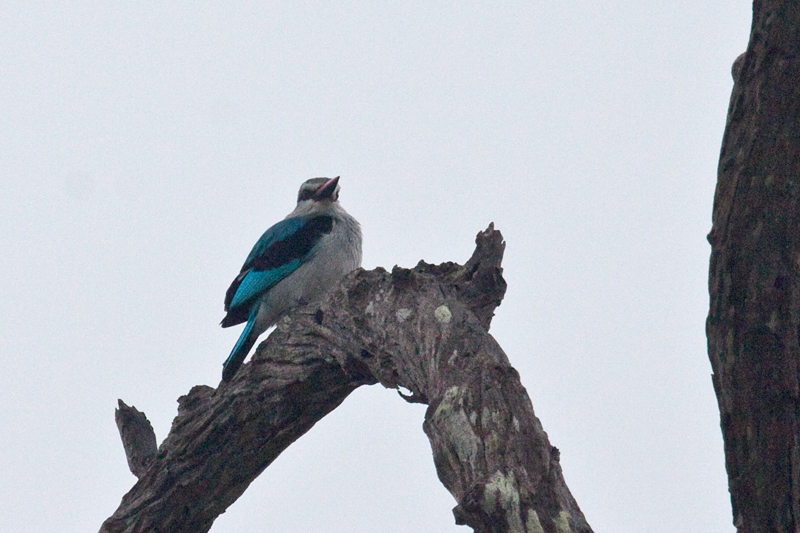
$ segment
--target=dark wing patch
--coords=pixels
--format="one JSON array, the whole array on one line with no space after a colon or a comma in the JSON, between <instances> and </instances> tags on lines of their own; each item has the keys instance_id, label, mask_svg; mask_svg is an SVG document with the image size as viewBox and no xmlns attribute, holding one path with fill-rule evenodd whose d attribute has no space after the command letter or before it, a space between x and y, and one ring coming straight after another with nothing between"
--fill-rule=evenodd
<instances>
[{"instance_id":1,"label":"dark wing patch","mask_svg":"<svg viewBox=\"0 0 800 533\"><path fill-rule=\"evenodd\" d=\"M276 239L269 243L259 254L257 250L262 243L257 244L241 271L233 281L226 292L224 304L224 308L227 314L221 323L222 327L228 327L244 322L248 319L253 298L248 297L247 302L242 302L231 308L232 303L243 281L251 272L268 271L288 266L291 262L299 260L306 256L322 236L331 232L334 220L329 216L318 216L308 220L294 231L282 239ZM270 229L262 238L270 240L275 234ZM286 274L281 274L276 279L281 279ZM265 288L270 288L275 282ZM280 223L282 230L284 225ZM291 221L296 223L300 221Z\"/></svg>"},{"instance_id":2,"label":"dark wing patch","mask_svg":"<svg viewBox=\"0 0 800 533\"><path fill-rule=\"evenodd\" d=\"M318 216L311 219L304 225L285 239L272 243L262 254L255 258L249 266L255 270L269 270L278 267L305 256L323 235L331 232L333 224L333 218L329 216Z\"/></svg>"},{"instance_id":3,"label":"dark wing patch","mask_svg":"<svg viewBox=\"0 0 800 533\"><path fill-rule=\"evenodd\" d=\"M229 327L244 322L248 319L249 309L242 307L232 310L230 308L230 304L237 290L245 276L249 273L249 269L243 271L235 278L226 292L224 303L224 310L228 313L221 322L221 326L224 328Z\"/></svg>"}]
</instances>

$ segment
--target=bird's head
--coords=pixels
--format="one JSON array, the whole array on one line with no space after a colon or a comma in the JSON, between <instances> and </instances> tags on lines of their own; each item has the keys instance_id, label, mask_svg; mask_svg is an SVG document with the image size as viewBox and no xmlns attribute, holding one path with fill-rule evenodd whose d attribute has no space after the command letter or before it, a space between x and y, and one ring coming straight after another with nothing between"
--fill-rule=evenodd
<instances>
[{"instance_id":1,"label":"bird's head","mask_svg":"<svg viewBox=\"0 0 800 533\"><path fill-rule=\"evenodd\" d=\"M338 176L332 179L323 177L312 178L304 182L299 189L296 208L286 218L316 214L331 214L343 211L338 201L339 187L338 183L339 179Z\"/></svg>"},{"instance_id":2,"label":"bird's head","mask_svg":"<svg viewBox=\"0 0 800 533\"><path fill-rule=\"evenodd\" d=\"M339 176L331 179L322 177L312 178L304 182L301 186L298 193L298 204L305 202L315 203L320 202L330 203L338 201L339 185L338 186Z\"/></svg>"}]
</instances>

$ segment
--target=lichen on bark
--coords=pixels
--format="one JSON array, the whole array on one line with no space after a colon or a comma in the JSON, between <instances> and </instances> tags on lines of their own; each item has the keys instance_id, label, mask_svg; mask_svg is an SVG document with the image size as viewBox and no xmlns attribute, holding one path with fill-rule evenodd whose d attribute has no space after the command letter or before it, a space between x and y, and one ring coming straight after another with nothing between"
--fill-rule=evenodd
<instances>
[{"instance_id":1,"label":"lichen on bark","mask_svg":"<svg viewBox=\"0 0 800 533\"><path fill-rule=\"evenodd\" d=\"M476 251L464 266L452 263L431 265L421 262L411 269L355 271L323 302L297 310L282 320L231 382L212 387L197 386L179 401L179 411L170 432L116 512L103 525L101 532L171 531L176 533L208 531L216 517L240 496L249 484L289 445L344 400L358 386L377 383L410 391L403 399L428 404L423 429L429 438L439 478L458 503L453 512L457 523L470 525L477 532L564 532L587 533L592 532L562 478L558 451L551 446L517 374L488 330L495 307L500 304L506 288L501 266L504 244L501 234L491 226L476 238Z\"/></svg>"}]
</instances>

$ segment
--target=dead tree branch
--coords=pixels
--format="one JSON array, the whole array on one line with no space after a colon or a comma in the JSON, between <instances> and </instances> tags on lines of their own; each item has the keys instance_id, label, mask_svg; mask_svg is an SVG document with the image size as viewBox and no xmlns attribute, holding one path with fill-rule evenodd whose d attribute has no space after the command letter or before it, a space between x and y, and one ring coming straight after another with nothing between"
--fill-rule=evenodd
<instances>
[{"instance_id":1,"label":"dead tree branch","mask_svg":"<svg viewBox=\"0 0 800 533\"><path fill-rule=\"evenodd\" d=\"M735 527L742 533L800 531L800 337L800 121L800 7L797 2L784 0L756 0L753 4L753 21L748 51L737 59L733 66L734 84L720 157L713 215L713 227L708 237L712 247L709 278L710 310L707 322L708 352L714 373L712 378L719 405Z\"/></svg>"},{"instance_id":2,"label":"dead tree branch","mask_svg":"<svg viewBox=\"0 0 800 533\"><path fill-rule=\"evenodd\" d=\"M115 420L122 439L129 467L132 473L137 477L141 477L154 458L157 451L156 437L151 424L144 414L134 407L126 405L122 400L118 400L119 407L115 411Z\"/></svg>"},{"instance_id":3,"label":"dead tree branch","mask_svg":"<svg viewBox=\"0 0 800 533\"><path fill-rule=\"evenodd\" d=\"M214 521L281 452L339 404L359 385L379 383L389 388L402 387L412 392L406 399L428 405L423 428L430 439L439 478L459 503L454 510L457 523L467 524L479 532L592 532L563 480L557 449L551 446L518 375L497 343L487 332L494 311L506 291L501 266L504 245L501 234L491 227L478 235L476 251L464 267L453 263L430 265L421 262L412 269L356 271L325 302L298 310L283 320L231 382L216 389L199 385L179 400L179 409L168 437L113 516L102 525L101 532L206 532Z\"/></svg>"}]
</instances>

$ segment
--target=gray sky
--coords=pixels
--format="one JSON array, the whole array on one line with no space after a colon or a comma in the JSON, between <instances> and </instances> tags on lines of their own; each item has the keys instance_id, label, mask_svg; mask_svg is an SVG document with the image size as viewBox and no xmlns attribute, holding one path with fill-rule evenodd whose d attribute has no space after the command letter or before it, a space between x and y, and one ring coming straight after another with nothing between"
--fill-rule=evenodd
<instances>
[{"instance_id":1,"label":"gray sky","mask_svg":"<svg viewBox=\"0 0 800 533\"><path fill-rule=\"evenodd\" d=\"M717 162L731 87L730 64L748 45L751 2L650 2L623 0L609 2L422 3L247 3L170 7L162 3L10 2L0 3L0 302L0 350L5 369L0 380L0 530L18 532L95 532L133 484L112 416L118 397L146 412L160 440L167 434L180 396L196 384L215 385L240 328L219 329L224 292L260 233L292 209L298 185L308 177L341 175L341 202L364 226L364 268L468 259L476 233L493 221L508 241L504 265L508 291L491 330L519 372L552 443L560 449L565 479L595 532L733 532L722 444L705 343L708 243ZM457 532L450 510L456 503L438 481L422 425L424 410L377 386L361 389L284 453L216 523L213 532Z\"/></svg>"}]
</instances>

